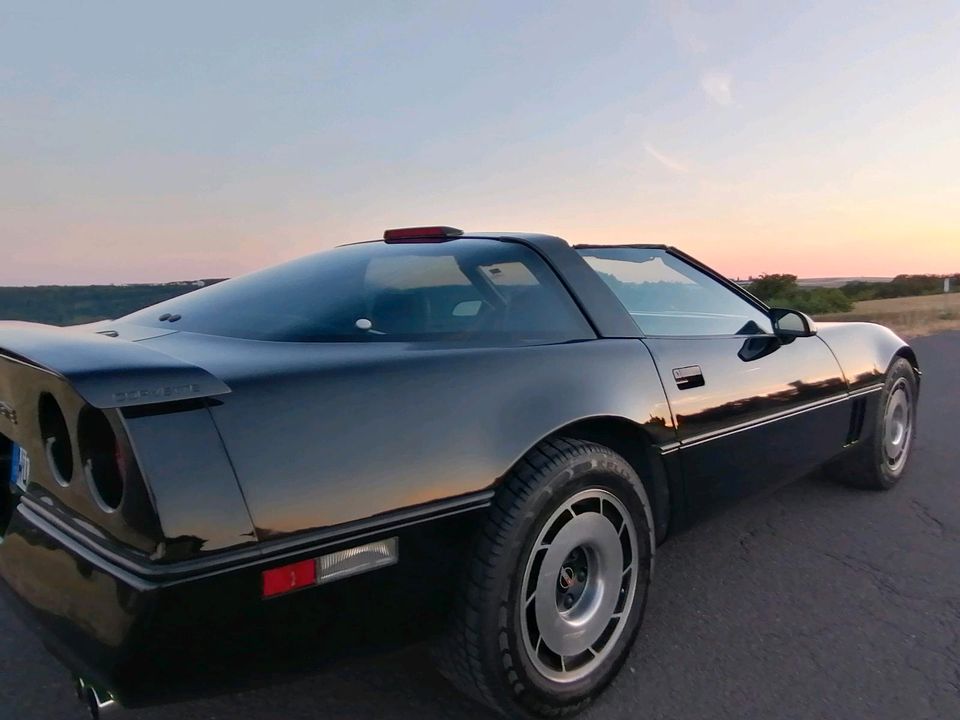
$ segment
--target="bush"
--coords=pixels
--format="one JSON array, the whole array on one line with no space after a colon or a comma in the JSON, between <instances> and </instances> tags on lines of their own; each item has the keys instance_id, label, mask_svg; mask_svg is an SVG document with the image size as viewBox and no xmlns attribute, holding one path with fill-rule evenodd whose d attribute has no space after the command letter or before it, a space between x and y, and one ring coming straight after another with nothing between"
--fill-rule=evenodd
<instances>
[{"instance_id":1,"label":"bush","mask_svg":"<svg viewBox=\"0 0 960 720\"><path fill-rule=\"evenodd\" d=\"M785 274L763 274L758 278L754 279L748 288L751 293L757 297L767 302L772 298L786 297L792 294L798 290L797 279L797 275Z\"/></svg>"},{"instance_id":2,"label":"bush","mask_svg":"<svg viewBox=\"0 0 960 720\"><path fill-rule=\"evenodd\" d=\"M812 315L846 312L852 309L854 301L838 288L799 288L795 275L764 275L752 282L748 288L749 291L772 307L782 307L797 310Z\"/></svg>"}]
</instances>

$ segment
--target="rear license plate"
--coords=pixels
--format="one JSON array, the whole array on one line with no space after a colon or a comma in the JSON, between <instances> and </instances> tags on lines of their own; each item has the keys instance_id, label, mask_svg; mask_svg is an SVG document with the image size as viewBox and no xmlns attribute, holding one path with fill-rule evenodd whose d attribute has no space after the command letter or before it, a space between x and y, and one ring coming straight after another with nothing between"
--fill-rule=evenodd
<instances>
[{"instance_id":1,"label":"rear license plate","mask_svg":"<svg viewBox=\"0 0 960 720\"><path fill-rule=\"evenodd\" d=\"M22 492L26 492L30 476L30 460L28 454L19 446L14 444L12 448L11 464L10 483Z\"/></svg>"}]
</instances>

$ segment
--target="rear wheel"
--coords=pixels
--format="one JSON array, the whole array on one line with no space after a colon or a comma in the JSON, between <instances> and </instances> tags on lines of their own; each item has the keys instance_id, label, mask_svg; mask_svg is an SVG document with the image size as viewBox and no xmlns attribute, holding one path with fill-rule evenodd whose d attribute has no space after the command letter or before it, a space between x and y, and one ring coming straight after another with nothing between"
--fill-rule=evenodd
<instances>
[{"instance_id":1,"label":"rear wheel","mask_svg":"<svg viewBox=\"0 0 960 720\"><path fill-rule=\"evenodd\" d=\"M855 449L850 457L845 458L830 468L831 474L839 480L853 486L867 489L884 490L892 488L904 474L908 465L915 437L917 410L918 388L917 376L911 364L905 358L897 358L891 365L888 371L871 435L864 439L862 446Z\"/></svg>"},{"instance_id":2,"label":"rear wheel","mask_svg":"<svg viewBox=\"0 0 960 720\"><path fill-rule=\"evenodd\" d=\"M499 491L471 561L453 626L441 652L441 671L467 693L509 717L558 717L582 709L611 681L624 660L640 624L652 572L654 544L650 507L642 482L624 459L606 447L575 440L553 440L541 444L519 463Z\"/></svg>"}]
</instances>

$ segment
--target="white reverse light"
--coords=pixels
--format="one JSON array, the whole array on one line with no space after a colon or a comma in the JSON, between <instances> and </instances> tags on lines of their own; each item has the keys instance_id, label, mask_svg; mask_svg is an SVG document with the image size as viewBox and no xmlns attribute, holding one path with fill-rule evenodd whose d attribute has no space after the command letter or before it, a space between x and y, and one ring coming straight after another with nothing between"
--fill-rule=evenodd
<instances>
[{"instance_id":1,"label":"white reverse light","mask_svg":"<svg viewBox=\"0 0 960 720\"><path fill-rule=\"evenodd\" d=\"M390 538L343 550L320 557L318 561L318 584L330 582L373 570L393 565L398 562L398 537Z\"/></svg>"}]
</instances>

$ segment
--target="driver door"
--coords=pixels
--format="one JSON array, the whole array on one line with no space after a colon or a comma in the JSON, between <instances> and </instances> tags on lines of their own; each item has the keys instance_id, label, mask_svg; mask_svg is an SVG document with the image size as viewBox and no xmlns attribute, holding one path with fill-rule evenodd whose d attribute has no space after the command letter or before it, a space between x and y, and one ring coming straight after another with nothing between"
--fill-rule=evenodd
<instances>
[{"instance_id":1,"label":"driver door","mask_svg":"<svg viewBox=\"0 0 960 720\"><path fill-rule=\"evenodd\" d=\"M644 334L643 341L654 359L677 426L678 445L687 493L688 508L695 512L799 477L839 452L847 440L850 424L849 397L841 368L827 345L816 336L782 339L774 335L771 321L765 308L723 278L679 253L660 247L612 247L580 250L587 262L599 272L633 317Z\"/></svg>"}]
</instances>

